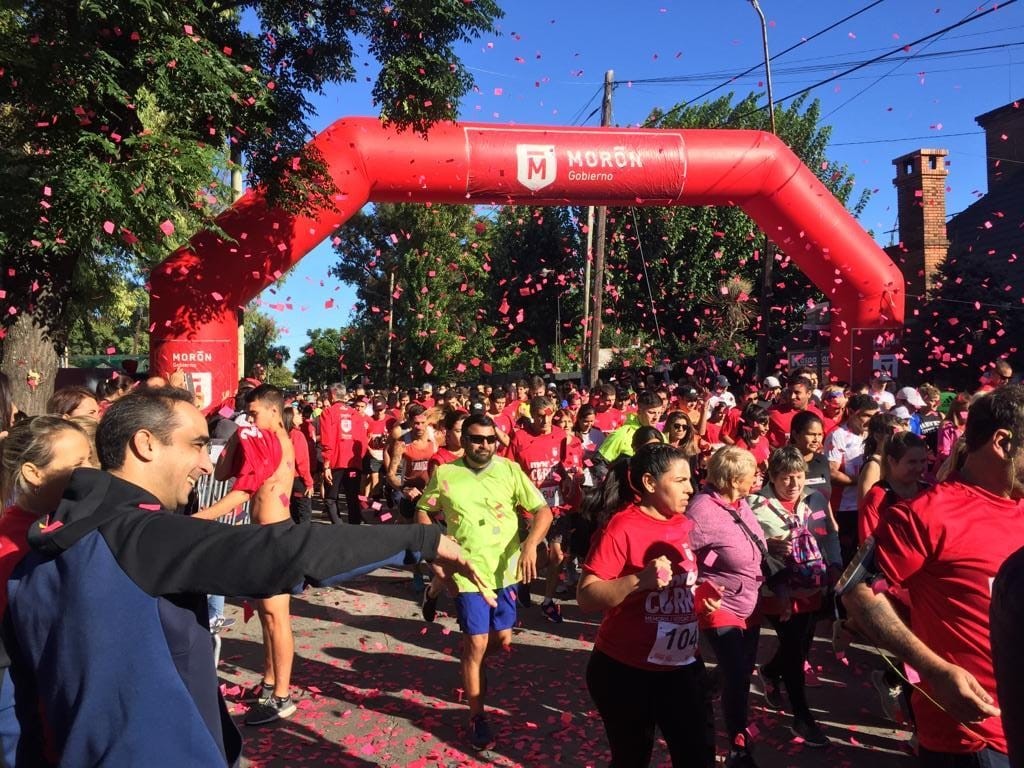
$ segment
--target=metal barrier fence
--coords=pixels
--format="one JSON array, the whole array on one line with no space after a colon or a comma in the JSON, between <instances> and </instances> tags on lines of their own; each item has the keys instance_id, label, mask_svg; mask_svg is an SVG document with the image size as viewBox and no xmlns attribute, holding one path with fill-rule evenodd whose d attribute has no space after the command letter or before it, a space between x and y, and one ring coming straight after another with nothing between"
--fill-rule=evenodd
<instances>
[{"instance_id":1,"label":"metal barrier fence","mask_svg":"<svg viewBox=\"0 0 1024 768\"><path fill-rule=\"evenodd\" d=\"M221 499L230 491L234 480L218 481L211 475L205 475L200 477L196 485L195 490L198 509L205 509ZM250 504L248 501L216 520L219 522L231 525L241 525L251 523L250 512Z\"/></svg>"}]
</instances>

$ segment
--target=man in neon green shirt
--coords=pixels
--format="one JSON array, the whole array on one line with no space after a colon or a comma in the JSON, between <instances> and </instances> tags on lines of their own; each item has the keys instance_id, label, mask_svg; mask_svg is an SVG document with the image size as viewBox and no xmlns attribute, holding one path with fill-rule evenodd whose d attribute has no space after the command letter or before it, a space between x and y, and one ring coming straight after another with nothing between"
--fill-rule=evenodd
<instances>
[{"instance_id":1,"label":"man in neon green shirt","mask_svg":"<svg viewBox=\"0 0 1024 768\"><path fill-rule=\"evenodd\" d=\"M602 444L598 454L609 464L623 456L629 457L633 456L632 438L638 429L646 426L655 427L659 421L664 410L664 405L656 392L646 390L639 395L636 415L628 418L626 423L611 433Z\"/></svg>"},{"instance_id":2,"label":"man in neon green shirt","mask_svg":"<svg viewBox=\"0 0 1024 768\"><path fill-rule=\"evenodd\" d=\"M488 651L510 648L516 616L516 582L530 583L537 575L537 547L544 539L552 521L552 513L540 492L517 464L496 455L498 437L494 422L487 414L473 414L463 422L461 443L464 450L463 458L437 467L417 503L417 522L429 524L433 516L444 517L448 534L457 540L486 587L495 592L497 607L489 606L477 586L458 576L454 577L458 592L455 600L459 623L464 635L461 664L464 686L469 706L472 746L482 750L494 745L494 737L484 714L484 660ZM519 509L532 516L529 533L520 545L519 537Z\"/></svg>"}]
</instances>

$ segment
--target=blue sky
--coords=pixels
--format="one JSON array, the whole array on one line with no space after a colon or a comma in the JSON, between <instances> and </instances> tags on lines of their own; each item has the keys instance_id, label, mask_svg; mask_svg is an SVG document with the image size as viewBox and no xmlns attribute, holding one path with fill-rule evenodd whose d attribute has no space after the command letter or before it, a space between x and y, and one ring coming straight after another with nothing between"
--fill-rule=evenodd
<instances>
[{"instance_id":1,"label":"blue sky","mask_svg":"<svg viewBox=\"0 0 1024 768\"><path fill-rule=\"evenodd\" d=\"M896 211L892 159L920 147L949 149L947 214L957 213L986 191L984 137L974 117L1024 96L1024 2L1016 3L913 47L910 43L993 6L969 0L761 0L773 55L865 8L869 9L771 62L776 100L896 48L910 46L906 51L814 89L811 94L822 101L824 122L833 127L830 159L850 166L859 188L875 192L860 221L883 246L895 239ZM666 108L692 98L757 64L758 69L712 95L765 90L760 22L749 0L720 0L708 3L678 0L503 0L505 14L496 33L461 47L460 54L476 79L477 89L461 102L461 119L499 124L599 125L600 91L606 69L612 69L618 82L614 95L613 124L640 124L654 107ZM324 243L304 259L281 288L263 293L264 302L291 302L293 310L269 311L282 328L282 342L292 350L292 361L302 354L307 328L344 326L354 301L354 290L327 275L335 256ZM361 82L333 88L315 101L314 129L320 130L342 116L377 114L369 92L377 67L364 57L359 62Z\"/></svg>"}]
</instances>

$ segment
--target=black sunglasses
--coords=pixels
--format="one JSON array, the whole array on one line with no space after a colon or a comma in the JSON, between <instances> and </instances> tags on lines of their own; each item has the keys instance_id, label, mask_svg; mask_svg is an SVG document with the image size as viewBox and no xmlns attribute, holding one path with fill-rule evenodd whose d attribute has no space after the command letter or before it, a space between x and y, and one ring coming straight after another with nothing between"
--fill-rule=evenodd
<instances>
[{"instance_id":1,"label":"black sunglasses","mask_svg":"<svg viewBox=\"0 0 1024 768\"><path fill-rule=\"evenodd\" d=\"M498 439L495 435L465 435L469 442L475 445L491 444L495 444Z\"/></svg>"}]
</instances>

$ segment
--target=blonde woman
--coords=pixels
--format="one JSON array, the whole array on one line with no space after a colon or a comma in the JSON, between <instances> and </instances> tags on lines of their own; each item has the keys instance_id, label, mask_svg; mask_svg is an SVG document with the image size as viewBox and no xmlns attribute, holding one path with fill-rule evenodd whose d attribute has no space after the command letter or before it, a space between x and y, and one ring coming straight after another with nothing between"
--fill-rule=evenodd
<instances>
[{"instance_id":1,"label":"blonde woman","mask_svg":"<svg viewBox=\"0 0 1024 768\"><path fill-rule=\"evenodd\" d=\"M699 569L701 579L719 585L722 595L722 605L701 625L713 649L721 671L722 691L722 709L730 745L726 766L750 766L754 764L747 745L748 703L750 679L756 656L759 627L747 624L757 605L763 555L767 547L761 528L747 501L755 482L757 462L749 451L731 445L717 451L708 461L705 485L691 500L686 513L693 524L691 543Z\"/></svg>"}]
</instances>

